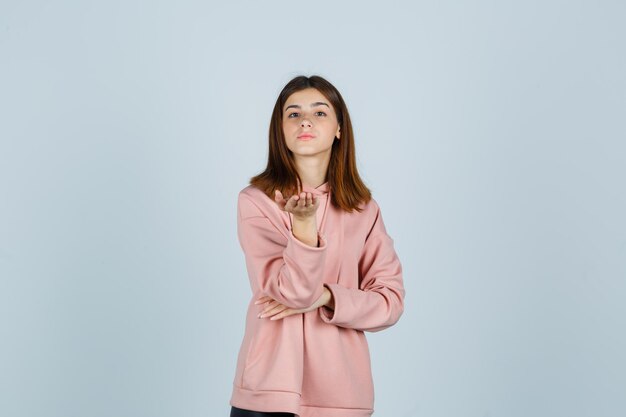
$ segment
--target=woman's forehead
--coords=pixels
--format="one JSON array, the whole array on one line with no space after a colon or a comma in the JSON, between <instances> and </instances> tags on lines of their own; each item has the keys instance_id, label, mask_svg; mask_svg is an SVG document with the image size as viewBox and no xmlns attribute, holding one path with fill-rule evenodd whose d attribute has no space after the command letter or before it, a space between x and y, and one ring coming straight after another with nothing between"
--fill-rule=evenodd
<instances>
[{"instance_id":1,"label":"woman's forehead","mask_svg":"<svg viewBox=\"0 0 626 417\"><path fill-rule=\"evenodd\" d=\"M306 102L313 101L327 101L326 97L318 90L313 88L305 88L307 89L300 90L293 93L287 98L286 103L293 102L296 104L302 104L303 101L305 105L309 103Z\"/></svg>"}]
</instances>

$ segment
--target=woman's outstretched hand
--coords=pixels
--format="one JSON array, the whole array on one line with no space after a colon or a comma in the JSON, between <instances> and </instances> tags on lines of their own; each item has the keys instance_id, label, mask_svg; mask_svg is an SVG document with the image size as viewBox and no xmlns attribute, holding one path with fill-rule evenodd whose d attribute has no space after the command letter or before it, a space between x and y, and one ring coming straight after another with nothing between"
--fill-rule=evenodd
<instances>
[{"instance_id":1,"label":"woman's outstretched hand","mask_svg":"<svg viewBox=\"0 0 626 417\"><path fill-rule=\"evenodd\" d=\"M270 317L270 320L276 320L295 314L303 313L314 310L320 307L327 305L331 299L332 294L328 288L324 286L324 290L321 296L309 307L302 309L292 309L282 304L268 296L263 296L254 303L258 305L266 304L262 312L257 316L260 318Z\"/></svg>"},{"instance_id":2,"label":"woman's outstretched hand","mask_svg":"<svg viewBox=\"0 0 626 417\"><path fill-rule=\"evenodd\" d=\"M280 190L275 190L275 201L281 210L289 212L293 214L295 218L305 220L312 218L315 218L316 211L319 206L319 199L315 194L308 192L304 192L291 196L287 201L283 196Z\"/></svg>"}]
</instances>

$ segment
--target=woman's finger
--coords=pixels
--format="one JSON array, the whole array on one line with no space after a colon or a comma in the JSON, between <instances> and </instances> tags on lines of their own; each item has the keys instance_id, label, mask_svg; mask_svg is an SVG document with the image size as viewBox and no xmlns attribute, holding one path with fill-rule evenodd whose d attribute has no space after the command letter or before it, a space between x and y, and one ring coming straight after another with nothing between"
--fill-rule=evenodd
<instances>
[{"instance_id":1,"label":"woman's finger","mask_svg":"<svg viewBox=\"0 0 626 417\"><path fill-rule=\"evenodd\" d=\"M270 320L276 320L281 319L288 316L295 314L295 313L292 309L288 308L286 308L286 309L279 313L271 317Z\"/></svg>"},{"instance_id":2,"label":"woman's finger","mask_svg":"<svg viewBox=\"0 0 626 417\"><path fill-rule=\"evenodd\" d=\"M277 302L274 302L269 306L262 311L257 317L262 318L268 316L273 315L289 307L287 307Z\"/></svg>"},{"instance_id":3,"label":"woman's finger","mask_svg":"<svg viewBox=\"0 0 626 417\"><path fill-rule=\"evenodd\" d=\"M284 198L280 190L275 190L274 200L281 210L284 210L286 203L287 203Z\"/></svg>"},{"instance_id":4,"label":"woman's finger","mask_svg":"<svg viewBox=\"0 0 626 417\"><path fill-rule=\"evenodd\" d=\"M282 304L275 300L272 300L270 303L265 306L261 313L262 314L264 314L270 311L278 306L281 306Z\"/></svg>"},{"instance_id":5,"label":"woman's finger","mask_svg":"<svg viewBox=\"0 0 626 417\"><path fill-rule=\"evenodd\" d=\"M290 197L285 206L285 209L288 209L288 211L294 210L292 209L296 207L299 197L296 195Z\"/></svg>"},{"instance_id":6,"label":"woman's finger","mask_svg":"<svg viewBox=\"0 0 626 417\"><path fill-rule=\"evenodd\" d=\"M259 314L259 318L261 319L265 317L272 316L277 313L279 313L284 310L288 309L289 307L288 307L281 304L278 305L272 309L266 312Z\"/></svg>"},{"instance_id":7,"label":"woman's finger","mask_svg":"<svg viewBox=\"0 0 626 417\"><path fill-rule=\"evenodd\" d=\"M271 297L267 296L262 296L264 297L260 297L254 304L256 305L264 303L271 299Z\"/></svg>"}]
</instances>

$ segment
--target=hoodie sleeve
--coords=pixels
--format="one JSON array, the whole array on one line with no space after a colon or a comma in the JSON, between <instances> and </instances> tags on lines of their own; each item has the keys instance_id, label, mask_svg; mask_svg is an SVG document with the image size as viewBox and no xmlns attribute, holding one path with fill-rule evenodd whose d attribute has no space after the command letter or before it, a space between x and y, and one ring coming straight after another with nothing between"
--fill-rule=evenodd
<instances>
[{"instance_id":1,"label":"hoodie sleeve","mask_svg":"<svg viewBox=\"0 0 626 417\"><path fill-rule=\"evenodd\" d=\"M298 309L309 307L321 296L324 290L323 285L324 267L327 250L327 243L324 235L318 233L320 247L313 247L306 244L297 239L290 229L286 243L283 233L262 213L249 196L240 192L238 200L238 219L237 223L238 239L245 255L246 265L252 288L259 288L262 293L291 308Z\"/></svg>"},{"instance_id":2,"label":"hoodie sleeve","mask_svg":"<svg viewBox=\"0 0 626 417\"><path fill-rule=\"evenodd\" d=\"M403 284L402 267L394 248L393 239L387 234L379 207L376 204L376 214L374 224L366 240L359 262L359 288L348 288L336 283L327 283L323 284L332 292L334 300L334 311L326 306L320 307L319 312L321 319L328 324L364 331L375 332L383 330L395 324L403 313L405 290Z\"/></svg>"}]
</instances>

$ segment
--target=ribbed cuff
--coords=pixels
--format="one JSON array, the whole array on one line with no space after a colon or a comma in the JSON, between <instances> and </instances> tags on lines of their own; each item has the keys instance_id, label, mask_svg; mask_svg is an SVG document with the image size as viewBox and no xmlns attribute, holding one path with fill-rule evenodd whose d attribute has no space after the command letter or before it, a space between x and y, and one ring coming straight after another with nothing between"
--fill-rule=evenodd
<instances>
[{"instance_id":1,"label":"ribbed cuff","mask_svg":"<svg viewBox=\"0 0 626 417\"><path fill-rule=\"evenodd\" d=\"M322 320L329 324L336 324L337 311L338 307L341 303L337 296L339 292L337 287L341 288L339 284L323 283L324 287L328 288L332 295L334 302L334 310L326 306L319 307L319 313Z\"/></svg>"}]
</instances>

